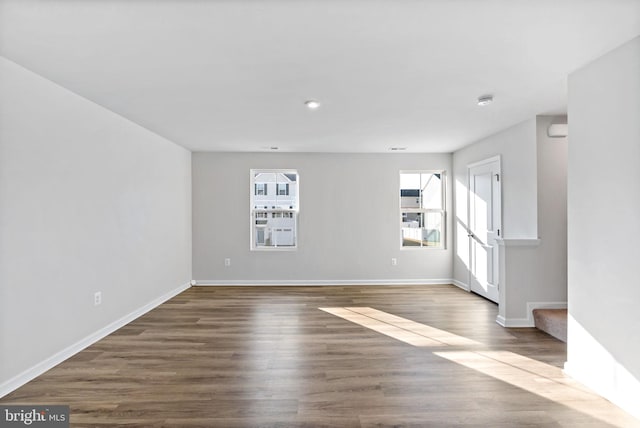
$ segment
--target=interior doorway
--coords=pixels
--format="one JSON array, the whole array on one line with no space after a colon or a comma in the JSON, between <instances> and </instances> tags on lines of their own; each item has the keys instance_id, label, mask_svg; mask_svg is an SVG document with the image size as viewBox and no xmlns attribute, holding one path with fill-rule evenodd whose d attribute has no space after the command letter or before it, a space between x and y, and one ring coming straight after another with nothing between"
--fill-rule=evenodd
<instances>
[{"instance_id":1,"label":"interior doorway","mask_svg":"<svg viewBox=\"0 0 640 428\"><path fill-rule=\"evenodd\" d=\"M468 219L469 259L470 263L469 276L469 285L471 291L497 303L499 299L499 263L497 239L501 239L501 170L500 157L498 156L468 165Z\"/></svg>"}]
</instances>

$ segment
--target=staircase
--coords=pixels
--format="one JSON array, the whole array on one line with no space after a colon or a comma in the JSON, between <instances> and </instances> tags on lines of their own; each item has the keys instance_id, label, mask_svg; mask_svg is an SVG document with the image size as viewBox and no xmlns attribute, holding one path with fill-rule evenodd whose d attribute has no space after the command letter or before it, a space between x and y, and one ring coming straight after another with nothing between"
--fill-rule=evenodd
<instances>
[{"instance_id":1,"label":"staircase","mask_svg":"<svg viewBox=\"0 0 640 428\"><path fill-rule=\"evenodd\" d=\"M567 341L567 309L534 309L533 312L535 327L560 340L566 343Z\"/></svg>"}]
</instances>

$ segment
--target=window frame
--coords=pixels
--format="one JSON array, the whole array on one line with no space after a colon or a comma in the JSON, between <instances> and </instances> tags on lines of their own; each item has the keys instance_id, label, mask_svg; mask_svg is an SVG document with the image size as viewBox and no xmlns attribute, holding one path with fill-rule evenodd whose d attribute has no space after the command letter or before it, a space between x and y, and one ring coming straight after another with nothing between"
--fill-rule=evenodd
<instances>
[{"instance_id":1,"label":"window frame","mask_svg":"<svg viewBox=\"0 0 640 428\"><path fill-rule=\"evenodd\" d=\"M417 250L446 250L447 226L446 203L446 188L447 177L446 170L442 169L434 169L432 170L400 170L398 177L399 178L398 187L399 225L399 240L400 250L414 251ZM440 174L441 180L441 208L422 208L422 200L418 204L418 208L402 208L402 190L401 183L403 174ZM440 214L441 220L441 225L439 245L423 245L422 240L419 246L403 246L403 219L405 214L421 214L421 218L424 226L424 219L431 213L436 213ZM417 198L421 198L420 194Z\"/></svg>"},{"instance_id":2,"label":"window frame","mask_svg":"<svg viewBox=\"0 0 640 428\"><path fill-rule=\"evenodd\" d=\"M296 251L298 248L299 224L298 218L300 207L300 200L299 196L300 188L300 175L296 169L261 169L250 169L250 205L249 222L250 230L250 251ZM255 196L269 196L268 185L265 185L265 191L264 195L256 195L256 176L263 173L270 174L295 175L296 188L295 197L295 203L290 208L286 208L264 205L256 205ZM275 219L283 219L287 218L293 218L293 226L274 225L269 230L286 230L293 228L293 245L273 246L260 245L256 242L258 238L258 231L256 227L258 219L261 223L262 227L266 228L269 221ZM291 192L291 188L290 183L286 183L287 194L278 194L278 184L276 180L274 188L273 197L277 199L280 196L290 196Z\"/></svg>"}]
</instances>

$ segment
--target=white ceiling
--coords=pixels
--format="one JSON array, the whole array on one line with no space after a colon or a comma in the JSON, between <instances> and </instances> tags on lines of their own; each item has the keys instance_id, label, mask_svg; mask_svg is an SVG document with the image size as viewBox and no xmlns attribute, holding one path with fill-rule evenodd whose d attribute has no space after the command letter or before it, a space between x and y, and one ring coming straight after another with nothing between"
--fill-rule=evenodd
<instances>
[{"instance_id":1,"label":"white ceiling","mask_svg":"<svg viewBox=\"0 0 640 428\"><path fill-rule=\"evenodd\" d=\"M0 54L11 60L193 151L264 151L273 145L290 152L387 152L391 146L407 147L409 152L449 152L538 114L566 112L566 75L640 34L640 0L155 0L0 0ZM486 93L495 94L494 104L479 108L475 98ZM305 109L303 102L313 97L323 103L316 112Z\"/></svg>"}]
</instances>

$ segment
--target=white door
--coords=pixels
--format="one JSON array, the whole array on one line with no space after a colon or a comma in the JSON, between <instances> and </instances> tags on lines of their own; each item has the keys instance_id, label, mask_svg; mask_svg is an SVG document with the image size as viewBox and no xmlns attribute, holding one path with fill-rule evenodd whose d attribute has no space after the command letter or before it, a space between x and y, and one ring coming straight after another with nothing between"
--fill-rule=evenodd
<instances>
[{"instance_id":1,"label":"white door","mask_svg":"<svg viewBox=\"0 0 640 428\"><path fill-rule=\"evenodd\" d=\"M468 170L469 183L468 190L469 223L468 228L470 255L470 276L469 283L471 291L497 303L499 296L499 264L497 239L501 238L501 196L500 173L500 159L497 157L469 165Z\"/></svg>"}]
</instances>

